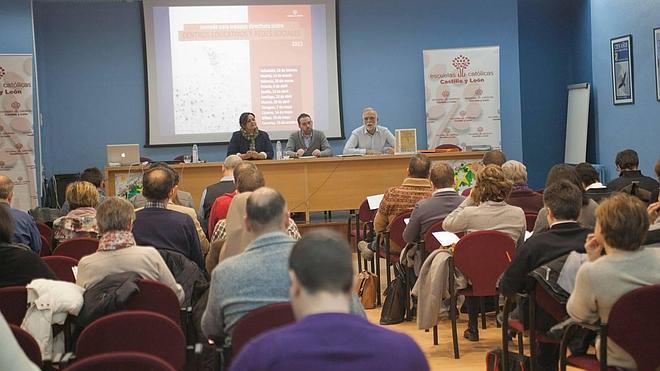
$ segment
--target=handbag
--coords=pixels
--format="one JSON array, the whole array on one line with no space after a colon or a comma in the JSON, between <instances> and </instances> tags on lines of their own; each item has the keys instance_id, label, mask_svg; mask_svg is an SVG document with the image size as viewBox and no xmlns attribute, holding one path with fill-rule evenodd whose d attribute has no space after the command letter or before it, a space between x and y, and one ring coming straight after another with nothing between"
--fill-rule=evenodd
<instances>
[{"instance_id":1,"label":"handbag","mask_svg":"<svg viewBox=\"0 0 660 371\"><path fill-rule=\"evenodd\" d=\"M390 283L385 291L385 298L382 309L380 321L380 325L389 325L403 322L405 317L408 292L406 282L406 277L400 264L395 264L395 279Z\"/></svg>"},{"instance_id":2,"label":"handbag","mask_svg":"<svg viewBox=\"0 0 660 371\"><path fill-rule=\"evenodd\" d=\"M503 369L503 356L504 354L502 348L498 348L488 352L486 356L487 371L525 371L530 370L530 358L526 356L518 354L519 353L508 352L508 370Z\"/></svg>"},{"instance_id":3,"label":"handbag","mask_svg":"<svg viewBox=\"0 0 660 371\"><path fill-rule=\"evenodd\" d=\"M374 274L365 270L357 274L355 290L358 297L364 309L374 309L376 305L377 295L376 291L377 276Z\"/></svg>"}]
</instances>

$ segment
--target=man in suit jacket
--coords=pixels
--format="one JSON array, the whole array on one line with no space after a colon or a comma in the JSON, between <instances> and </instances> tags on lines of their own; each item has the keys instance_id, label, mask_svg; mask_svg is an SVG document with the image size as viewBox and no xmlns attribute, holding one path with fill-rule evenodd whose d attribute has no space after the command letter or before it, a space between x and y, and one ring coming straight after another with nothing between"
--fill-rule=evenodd
<instances>
[{"instance_id":1,"label":"man in suit jacket","mask_svg":"<svg viewBox=\"0 0 660 371\"><path fill-rule=\"evenodd\" d=\"M544 264L573 251L585 253L584 243L591 229L582 227L577 221L582 205L582 192L577 186L566 181L560 181L546 188L543 195L545 207L548 211L547 216L550 229L530 237L522 246L517 249L516 254L510 266L504 273L500 282L500 289L504 295L510 295L526 292L532 283L527 276L531 271ZM539 346L539 357L538 362L541 369L556 369L559 353L558 345L544 343ZM536 321L539 330L547 330L557 322L540 308L537 308ZM524 300L517 312L525 315L527 304Z\"/></svg>"},{"instance_id":2,"label":"man in suit jacket","mask_svg":"<svg viewBox=\"0 0 660 371\"><path fill-rule=\"evenodd\" d=\"M404 240L408 243L423 240L425 232L434 224L444 218L463 202L464 197L458 194L454 188L454 173L452 168L444 162L438 162L431 170L430 175L430 179L433 185L433 192L431 197L418 202L412 212L408 224L403 233Z\"/></svg>"},{"instance_id":3,"label":"man in suit jacket","mask_svg":"<svg viewBox=\"0 0 660 371\"><path fill-rule=\"evenodd\" d=\"M296 132L291 133L285 148L285 155L292 157L312 156L319 157L328 157L332 156L332 150L324 133L313 129L313 122L309 114L303 113L298 116L297 120L300 130Z\"/></svg>"}]
</instances>

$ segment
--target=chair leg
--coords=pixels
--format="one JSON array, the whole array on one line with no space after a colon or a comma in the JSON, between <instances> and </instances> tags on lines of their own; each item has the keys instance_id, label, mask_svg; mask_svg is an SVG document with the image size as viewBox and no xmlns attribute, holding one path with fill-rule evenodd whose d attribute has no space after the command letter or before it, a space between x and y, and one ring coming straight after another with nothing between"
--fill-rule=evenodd
<instances>
[{"instance_id":1,"label":"chair leg","mask_svg":"<svg viewBox=\"0 0 660 371\"><path fill-rule=\"evenodd\" d=\"M521 333L517 333L518 345L518 352L521 356L524 355L524 351L523 334Z\"/></svg>"},{"instance_id":2,"label":"chair leg","mask_svg":"<svg viewBox=\"0 0 660 371\"><path fill-rule=\"evenodd\" d=\"M499 296L495 296L496 306L496 327L498 328L502 327L500 323L499 323L497 319L499 316L500 311L499 302Z\"/></svg>"},{"instance_id":3,"label":"chair leg","mask_svg":"<svg viewBox=\"0 0 660 371\"><path fill-rule=\"evenodd\" d=\"M438 345L438 329L437 325L434 325L433 328L433 345Z\"/></svg>"},{"instance_id":4,"label":"chair leg","mask_svg":"<svg viewBox=\"0 0 660 371\"><path fill-rule=\"evenodd\" d=\"M482 324L482 329L486 329L487 328L486 323L486 318L485 301L485 297L479 297L479 302L481 314Z\"/></svg>"},{"instance_id":5,"label":"chair leg","mask_svg":"<svg viewBox=\"0 0 660 371\"><path fill-rule=\"evenodd\" d=\"M358 272L362 272L362 260L361 253L358 248L357 250L357 256Z\"/></svg>"},{"instance_id":6,"label":"chair leg","mask_svg":"<svg viewBox=\"0 0 660 371\"><path fill-rule=\"evenodd\" d=\"M380 306L381 304L381 283L380 264L379 249L380 251L379 245L380 244L376 243L376 249L373 260L374 260L375 264L375 273L377 277L377 305Z\"/></svg>"},{"instance_id":7,"label":"chair leg","mask_svg":"<svg viewBox=\"0 0 660 371\"><path fill-rule=\"evenodd\" d=\"M450 315L451 319L452 337L454 356L455 360L460 358L459 351L458 340L457 327L457 323L458 311L456 307L456 297L454 294L450 300Z\"/></svg>"}]
</instances>

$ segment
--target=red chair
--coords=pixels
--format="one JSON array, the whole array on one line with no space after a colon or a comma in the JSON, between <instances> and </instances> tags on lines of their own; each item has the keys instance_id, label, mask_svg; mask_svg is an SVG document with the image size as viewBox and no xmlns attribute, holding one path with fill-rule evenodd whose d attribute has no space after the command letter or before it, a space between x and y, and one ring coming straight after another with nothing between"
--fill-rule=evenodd
<instances>
[{"instance_id":1,"label":"red chair","mask_svg":"<svg viewBox=\"0 0 660 371\"><path fill-rule=\"evenodd\" d=\"M499 296L496 286L497 280L510 264L515 254L515 242L507 235L498 231L485 230L470 233L461 238L454 248L453 256L450 262L449 287L451 295L450 313L454 351L454 358L459 359L459 353L456 320L456 300L458 295L463 295L467 297L480 297L482 320L482 328L486 328L484 297ZM459 270L471 283L471 287L461 290L456 290L454 280L455 270ZM437 325L433 327L434 345L437 345Z\"/></svg>"},{"instance_id":2,"label":"red chair","mask_svg":"<svg viewBox=\"0 0 660 371\"><path fill-rule=\"evenodd\" d=\"M432 234L436 232L444 231L442 224L445 221L442 219L430 226L428 230L425 232L424 239L424 249L427 254L429 254L434 251L442 247L440 243Z\"/></svg>"},{"instance_id":3,"label":"red chair","mask_svg":"<svg viewBox=\"0 0 660 371\"><path fill-rule=\"evenodd\" d=\"M59 280L75 283L76 281L72 268L78 266L78 260L71 258L67 256L46 256L41 258L49 267L55 273Z\"/></svg>"},{"instance_id":4,"label":"red chair","mask_svg":"<svg viewBox=\"0 0 660 371\"><path fill-rule=\"evenodd\" d=\"M79 261L84 256L92 254L97 251L99 242L98 239L86 237L80 237L64 241L58 245L52 253L52 255L68 256L75 259Z\"/></svg>"},{"instance_id":5,"label":"red chair","mask_svg":"<svg viewBox=\"0 0 660 371\"><path fill-rule=\"evenodd\" d=\"M43 362L40 349L38 344L31 334L14 324L10 324L11 330L19 345L22 349L28 358L40 368L43 366Z\"/></svg>"},{"instance_id":6,"label":"red chair","mask_svg":"<svg viewBox=\"0 0 660 371\"><path fill-rule=\"evenodd\" d=\"M232 355L236 356L248 341L266 331L295 322L292 308L289 302L269 304L251 311L242 317L236 324L232 333Z\"/></svg>"},{"instance_id":7,"label":"red chair","mask_svg":"<svg viewBox=\"0 0 660 371\"><path fill-rule=\"evenodd\" d=\"M92 356L110 352L143 352L160 358L177 370L182 370L186 361L186 348L184 335L179 326L169 318L161 314L147 311L120 311L100 318L88 325L81 333L77 341L76 350L77 357L81 360Z\"/></svg>"},{"instance_id":8,"label":"red chair","mask_svg":"<svg viewBox=\"0 0 660 371\"><path fill-rule=\"evenodd\" d=\"M9 287L0 288L0 311L3 315L9 324L20 326L26 313L28 307L27 300L27 289L23 286L11 286Z\"/></svg>"},{"instance_id":9,"label":"red chair","mask_svg":"<svg viewBox=\"0 0 660 371\"><path fill-rule=\"evenodd\" d=\"M360 251L357 247L358 242L366 239L368 234L373 234L373 222L377 210L371 210L366 199L361 204L357 214L350 215L347 224L347 237L349 241L354 237L354 247L357 252L358 267L358 271L362 271L363 263L366 270L367 262L362 260ZM375 264L371 266L375 271Z\"/></svg>"},{"instance_id":10,"label":"red chair","mask_svg":"<svg viewBox=\"0 0 660 371\"><path fill-rule=\"evenodd\" d=\"M84 359L75 362L70 366L66 367L66 371L132 371L136 370L151 371L176 371L171 365L164 360L156 356L150 354L138 352L109 352L88 357Z\"/></svg>"},{"instance_id":11,"label":"red chair","mask_svg":"<svg viewBox=\"0 0 660 371\"><path fill-rule=\"evenodd\" d=\"M181 326L181 308L177 297L171 288L159 282L151 280L142 279L138 281L139 292L130 299L126 306L126 309L133 310L152 311L163 315L174 321L177 325Z\"/></svg>"},{"instance_id":12,"label":"red chair","mask_svg":"<svg viewBox=\"0 0 660 371\"><path fill-rule=\"evenodd\" d=\"M570 339L571 329L577 326L594 327L578 324L566 330L561 342L560 355L560 370L565 371L567 364L584 370L616 370L612 367L607 367L607 341L613 341L633 358L639 370L657 370L660 366L660 357L658 353L658 344L660 344L660 318L657 314L657 309L660 305L660 285L654 285L639 288L627 293L617 300L610 312L607 324L601 324L597 329L600 335L599 360L593 355L571 356L566 358L567 341Z\"/></svg>"},{"instance_id":13,"label":"red chair","mask_svg":"<svg viewBox=\"0 0 660 371\"><path fill-rule=\"evenodd\" d=\"M42 235L40 235L41 240L42 244L42 247L39 254L42 257L51 255L52 247L52 246L51 242Z\"/></svg>"},{"instance_id":14,"label":"red chair","mask_svg":"<svg viewBox=\"0 0 660 371\"><path fill-rule=\"evenodd\" d=\"M48 241L52 241L53 239L54 233L51 227L50 227L46 224L40 221L36 221L36 224L40 234L42 236Z\"/></svg>"},{"instance_id":15,"label":"red chair","mask_svg":"<svg viewBox=\"0 0 660 371\"><path fill-rule=\"evenodd\" d=\"M469 197L471 192L472 188L466 188L468 189L464 189L461 193L461 195L465 197Z\"/></svg>"},{"instance_id":16,"label":"red chair","mask_svg":"<svg viewBox=\"0 0 660 371\"><path fill-rule=\"evenodd\" d=\"M380 298L380 294L381 290L380 285L381 280L380 275L380 258L384 258L386 262L386 281L389 285L393 273L390 273L390 268L399 261L400 257L398 253L390 254L392 242L402 248L407 244L403 238L403 232L406 226L405 219L410 218L411 211L398 214L392 221L389 226L389 230L378 235L376 241L375 266L375 273L377 276L377 298ZM379 300L377 304L381 304Z\"/></svg>"},{"instance_id":17,"label":"red chair","mask_svg":"<svg viewBox=\"0 0 660 371\"><path fill-rule=\"evenodd\" d=\"M526 225L526 230L530 232L532 232L534 230L534 226L538 215L537 213L525 213Z\"/></svg>"},{"instance_id":18,"label":"red chair","mask_svg":"<svg viewBox=\"0 0 660 371\"><path fill-rule=\"evenodd\" d=\"M460 146L453 144L449 144L445 143L447 144L442 144L435 147L436 150L443 150L443 152L459 152L463 150Z\"/></svg>"}]
</instances>

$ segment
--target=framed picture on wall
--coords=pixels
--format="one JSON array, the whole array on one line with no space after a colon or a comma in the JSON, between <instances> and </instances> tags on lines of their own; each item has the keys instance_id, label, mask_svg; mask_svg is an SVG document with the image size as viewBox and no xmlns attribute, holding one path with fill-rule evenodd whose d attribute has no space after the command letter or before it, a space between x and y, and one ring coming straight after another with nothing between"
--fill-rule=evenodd
<instances>
[{"instance_id":1,"label":"framed picture on wall","mask_svg":"<svg viewBox=\"0 0 660 371\"><path fill-rule=\"evenodd\" d=\"M654 63L655 67L656 85L656 99L660 101L660 27L653 30L654 36L653 41L654 39L654 58L655 56Z\"/></svg>"},{"instance_id":2,"label":"framed picture on wall","mask_svg":"<svg viewBox=\"0 0 660 371\"><path fill-rule=\"evenodd\" d=\"M615 105L620 104L634 104L633 68L632 35L627 35L616 38L610 39L612 77L613 95L613 102Z\"/></svg>"}]
</instances>

